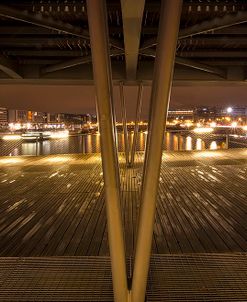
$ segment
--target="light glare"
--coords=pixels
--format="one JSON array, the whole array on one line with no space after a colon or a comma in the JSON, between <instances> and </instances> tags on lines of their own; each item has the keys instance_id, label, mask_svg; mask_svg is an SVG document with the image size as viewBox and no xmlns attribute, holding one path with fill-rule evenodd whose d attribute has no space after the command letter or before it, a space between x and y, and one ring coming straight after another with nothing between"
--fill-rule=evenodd
<instances>
[{"instance_id":1,"label":"light glare","mask_svg":"<svg viewBox=\"0 0 247 302\"><path fill-rule=\"evenodd\" d=\"M196 133L209 133L213 132L213 128L195 128L193 131Z\"/></svg>"},{"instance_id":2,"label":"light glare","mask_svg":"<svg viewBox=\"0 0 247 302\"><path fill-rule=\"evenodd\" d=\"M1 138L4 140L8 140L12 141L13 140L17 140L21 139L21 136L19 135L5 135Z\"/></svg>"}]
</instances>

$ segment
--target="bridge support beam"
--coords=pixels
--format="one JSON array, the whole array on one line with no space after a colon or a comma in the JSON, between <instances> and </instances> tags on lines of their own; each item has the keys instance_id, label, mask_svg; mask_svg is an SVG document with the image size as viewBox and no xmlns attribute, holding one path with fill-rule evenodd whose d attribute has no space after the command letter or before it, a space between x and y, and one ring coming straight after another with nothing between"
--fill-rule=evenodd
<instances>
[{"instance_id":1,"label":"bridge support beam","mask_svg":"<svg viewBox=\"0 0 247 302\"><path fill-rule=\"evenodd\" d=\"M145 298L146 286L148 274L151 251L157 196L162 155L162 151L164 132L169 103L173 74L174 63L180 19L183 0L163 0L160 15L160 21L159 28L157 49L152 87L150 115L148 136L145 160L145 169L143 178L141 207L139 221L135 258L131 299L132 297L132 301L144 302Z\"/></svg>"},{"instance_id":2,"label":"bridge support beam","mask_svg":"<svg viewBox=\"0 0 247 302\"><path fill-rule=\"evenodd\" d=\"M128 136L127 121L126 104L125 100L124 91L123 82L121 82L119 87L120 89L121 110L122 118L123 131L124 137L124 145L125 151L126 165L129 166L129 143Z\"/></svg>"},{"instance_id":3,"label":"bridge support beam","mask_svg":"<svg viewBox=\"0 0 247 302\"><path fill-rule=\"evenodd\" d=\"M133 167L134 163L135 155L137 146L137 142L139 127L140 118L141 114L142 106L142 99L143 89L143 85L144 84L140 83L138 91L137 103L136 108L135 122L134 129L133 140L132 144L131 153L130 166Z\"/></svg>"},{"instance_id":4,"label":"bridge support beam","mask_svg":"<svg viewBox=\"0 0 247 302\"><path fill-rule=\"evenodd\" d=\"M112 90L111 67L110 65L107 23L105 1L99 0L87 0L87 7L92 56L94 80L97 98L97 105L99 117L101 148L103 171L105 187L108 234L112 271L114 298L115 302L126 302L128 298L127 280L125 260L125 253L123 236L122 221L120 207L120 199L119 176L118 164L115 133L114 127Z\"/></svg>"}]
</instances>

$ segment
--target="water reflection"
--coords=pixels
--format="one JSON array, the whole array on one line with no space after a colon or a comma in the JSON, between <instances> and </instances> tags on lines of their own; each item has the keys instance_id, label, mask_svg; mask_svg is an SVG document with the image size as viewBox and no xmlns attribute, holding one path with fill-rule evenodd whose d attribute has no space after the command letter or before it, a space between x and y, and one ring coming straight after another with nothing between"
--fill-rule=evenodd
<instances>
[{"instance_id":1,"label":"water reflection","mask_svg":"<svg viewBox=\"0 0 247 302\"><path fill-rule=\"evenodd\" d=\"M33 155L37 153L35 152L39 150L36 149L40 147L39 145L35 143L36 144L30 143L32 144L28 143L22 143L21 148L21 153L27 155Z\"/></svg>"},{"instance_id":2,"label":"water reflection","mask_svg":"<svg viewBox=\"0 0 247 302\"><path fill-rule=\"evenodd\" d=\"M7 142L0 139L0 155L40 155L75 153L89 153L100 152L100 134L92 134L90 135L83 135L71 136L66 138L46 140L41 142L31 142L15 141ZM164 149L168 151L189 150L222 149L225 145L225 141L224 137L216 140L215 137L204 137L183 133L177 133L169 132L164 135ZM147 136L147 132L139 132L137 140L137 150L141 151L145 150ZM118 150L122 152L124 149L124 137L123 133L118 133ZM133 140L133 132L128 135L130 147Z\"/></svg>"},{"instance_id":3,"label":"water reflection","mask_svg":"<svg viewBox=\"0 0 247 302\"><path fill-rule=\"evenodd\" d=\"M216 150L217 149L217 145L216 141L212 141L210 145L210 150Z\"/></svg>"},{"instance_id":4,"label":"water reflection","mask_svg":"<svg viewBox=\"0 0 247 302\"><path fill-rule=\"evenodd\" d=\"M98 134L100 133L96 134L96 142L95 147L96 145L96 150L99 150L100 148L100 134Z\"/></svg>"},{"instance_id":5,"label":"water reflection","mask_svg":"<svg viewBox=\"0 0 247 302\"><path fill-rule=\"evenodd\" d=\"M165 139L165 149L168 151L172 150L171 149L171 137L169 131L167 134L166 132Z\"/></svg>"},{"instance_id":6,"label":"water reflection","mask_svg":"<svg viewBox=\"0 0 247 302\"><path fill-rule=\"evenodd\" d=\"M92 139L92 135L88 135L87 137L86 135L86 146L87 144L86 149L88 150L87 153L92 153L93 152Z\"/></svg>"},{"instance_id":7,"label":"water reflection","mask_svg":"<svg viewBox=\"0 0 247 302\"><path fill-rule=\"evenodd\" d=\"M139 148L140 150L144 150L145 148L146 143L146 139L147 135L143 132L140 132L139 135Z\"/></svg>"},{"instance_id":8,"label":"water reflection","mask_svg":"<svg viewBox=\"0 0 247 302\"><path fill-rule=\"evenodd\" d=\"M179 136L175 135L173 137L173 149L174 151L178 151L178 137Z\"/></svg>"},{"instance_id":9,"label":"water reflection","mask_svg":"<svg viewBox=\"0 0 247 302\"><path fill-rule=\"evenodd\" d=\"M189 135L187 138L186 136L186 148L185 148L187 151L192 150L192 139Z\"/></svg>"},{"instance_id":10,"label":"water reflection","mask_svg":"<svg viewBox=\"0 0 247 302\"><path fill-rule=\"evenodd\" d=\"M199 137L196 141L196 150L202 150L202 139L200 138Z\"/></svg>"}]
</instances>

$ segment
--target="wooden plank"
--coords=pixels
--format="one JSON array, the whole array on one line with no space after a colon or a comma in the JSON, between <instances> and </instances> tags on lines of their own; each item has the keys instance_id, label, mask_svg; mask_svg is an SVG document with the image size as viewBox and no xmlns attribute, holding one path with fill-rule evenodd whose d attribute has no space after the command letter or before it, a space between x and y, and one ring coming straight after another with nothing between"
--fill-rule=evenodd
<instances>
[{"instance_id":1,"label":"wooden plank","mask_svg":"<svg viewBox=\"0 0 247 302\"><path fill-rule=\"evenodd\" d=\"M3 164L4 168L0 174L0 254L5 256L74 255L109 255L103 193L103 178L99 153L85 155L62 155L63 161L59 162L60 156L52 156L21 158L20 162ZM157 211L154 228L153 253L182 253L247 251L247 206L246 202L247 194L246 183L247 177L246 150L235 150L196 152L167 152L163 154ZM122 193L123 197L122 208L123 213L127 255L133 256L137 229L140 200L141 177L143 162L143 152L137 152L135 167L128 170L123 162L124 156L120 153L120 172L122 183Z\"/></svg>"}]
</instances>

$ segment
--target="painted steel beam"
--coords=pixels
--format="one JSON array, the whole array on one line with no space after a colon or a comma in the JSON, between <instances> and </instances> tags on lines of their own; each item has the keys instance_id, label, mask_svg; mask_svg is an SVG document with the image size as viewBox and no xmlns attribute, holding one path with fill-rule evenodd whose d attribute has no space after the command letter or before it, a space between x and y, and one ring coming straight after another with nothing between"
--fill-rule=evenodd
<instances>
[{"instance_id":1,"label":"painted steel beam","mask_svg":"<svg viewBox=\"0 0 247 302\"><path fill-rule=\"evenodd\" d=\"M126 71L126 78L133 80L136 78L136 74L138 61L139 49L141 30L142 26L142 22L145 0L134 1L132 0L121 0L121 7L123 24L124 40L125 49Z\"/></svg>"},{"instance_id":2,"label":"painted steel beam","mask_svg":"<svg viewBox=\"0 0 247 302\"><path fill-rule=\"evenodd\" d=\"M139 125L141 114L142 109L142 105L143 97L142 98L143 92L143 85L144 84L140 83L138 91L138 94L136 107L135 122L134 129L132 146L131 150L130 165L132 167L134 166L136 149L137 149L137 142L139 130Z\"/></svg>"},{"instance_id":3,"label":"painted steel beam","mask_svg":"<svg viewBox=\"0 0 247 302\"><path fill-rule=\"evenodd\" d=\"M226 35L220 36L215 36L211 35L211 36L206 35L208 36L202 35L204 36L198 36L191 38L185 38L179 41L179 45L182 47L187 47L185 46L191 47L195 46L197 48L206 48L210 46L212 47L217 46L227 46L228 48L233 47L233 48L237 46L240 47L241 44L241 46L245 46L247 45L247 41L246 37L242 37L232 36L230 37Z\"/></svg>"},{"instance_id":4,"label":"painted steel beam","mask_svg":"<svg viewBox=\"0 0 247 302\"><path fill-rule=\"evenodd\" d=\"M57 20L56 20L51 17L47 17L41 14L36 14L25 11L21 11L4 5L0 5L0 16L11 19L31 24L60 32L73 35L84 39L89 40L89 35L88 31L70 24ZM110 39L110 44L116 48L123 49L122 43L114 39Z\"/></svg>"},{"instance_id":5,"label":"painted steel beam","mask_svg":"<svg viewBox=\"0 0 247 302\"><path fill-rule=\"evenodd\" d=\"M5 36L14 34L14 35L18 36L25 35L36 35L40 36L45 35L53 35L51 36L59 35L63 36L63 33L58 31L34 26L1 26L0 29L0 35L5 35ZM240 24L240 25L233 26L220 29L205 33L211 35L238 35L242 34L243 35L247 34L247 28L244 24ZM141 33L145 35L156 35L158 30L159 29L155 26L146 26L141 28ZM122 34L124 29L120 26L116 26L112 25L109 29L110 34Z\"/></svg>"},{"instance_id":6,"label":"painted steel beam","mask_svg":"<svg viewBox=\"0 0 247 302\"><path fill-rule=\"evenodd\" d=\"M30 26L3 26L1 27L0 28L0 34L3 35L15 34L16 35L38 35L40 36L49 34L55 36L53 35L63 34L56 31L38 27ZM148 26L150 27L145 27L141 29L142 34L157 34L157 32L158 28L154 26ZM122 34L123 30L122 26L117 26L111 25L109 29L109 33L112 34Z\"/></svg>"},{"instance_id":7,"label":"painted steel beam","mask_svg":"<svg viewBox=\"0 0 247 302\"><path fill-rule=\"evenodd\" d=\"M147 143L143 176L141 199L141 206L139 220L133 277L132 288L132 301L144 302L151 250L157 197L161 162L164 133L169 104L173 76L173 72L178 34L183 1L181 0L164 0L161 7L158 38L157 53L155 60L155 69L153 78L150 109L150 114Z\"/></svg>"},{"instance_id":8,"label":"painted steel beam","mask_svg":"<svg viewBox=\"0 0 247 302\"><path fill-rule=\"evenodd\" d=\"M55 20L54 19L50 17L46 17L41 14L36 14L25 11L20 11L16 9L4 5L0 5L0 16L11 19L31 24L60 32L73 35L84 38L88 40L89 40L89 36L88 32L82 29L61 21Z\"/></svg>"},{"instance_id":9,"label":"painted steel beam","mask_svg":"<svg viewBox=\"0 0 247 302\"><path fill-rule=\"evenodd\" d=\"M247 58L247 51L241 50L227 50L219 49L221 50L204 49L200 49L202 50L197 50L185 51L187 50L179 51L178 50L177 55L181 57L200 58Z\"/></svg>"},{"instance_id":10,"label":"painted steel beam","mask_svg":"<svg viewBox=\"0 0 247 302\"><path fill-rule=\"evenodd\" d=\"M59 33L57 30L53 30L46 28L42 28L35 26L30 25L28 26L1 26L0 29L0 35L6 35L4 36L13 35L36 35L56 35L61 34L63 33Z\"/></svg>"},{"instance_id":11,"label":"painted steel beam","mask_svg":"<svg viewBox=\"0 0 247 302\"><path fill-rule=\"evenodd\" d=\"M112 80L109 50L108 34L106 8L105 1L99 0L87 0L87 8L93 66L94 80L97 99L97 108L99 116L100 134L102 161L104 182L106 205L106 209L108 233L109 244L111 260L114 298L116 302L126 302L128 298L127 280L122 222L120 206L120 199L119 174L114 125L113 118L113 107Z\"/></svg>"},{"instance_id":12,"label":"painted steel beam","mask_svg":"<svg viewBox=\"0 0 247 302\"><path fill-rule=\"evenodd\" d=\"M184 28L186 29L181 29L179 33L179 39L182 39L196 35L209 32L210 31L218 30L227 27L247 22L247 11L240 11L235 14L227 14L221 17L217 17L207 21L204 21L200 23L190 27Z\"/></svg>"},{"instance_id":13,"label":"painted steel beam","mask_svg":"<svg viewBox=\"0 0 247 302\"><path fill-rule=\"evenodd\" d=\"M209 73L215 74L221 76L222 78L226 78L226 72L224 69L217 67L212 66L199 62L189 59L186 58L176 57L175 62L176 64L188 67L199 70Z\"/></svg>"},{"instance_id":14,"label":"painted steel beam","mask_svg":"<svg viewBox=\"0 0 247 302\"><path fill-rule=\"evenodd\" d=\"M119 87L120 91L121 111L123 128L124 140L125 155L126 161L126 165L128 168L129 164L129 143L128 134L127 121L126 104L125 99L123 82L120 82L120 83Z\"/></svg>"},{"instance_id":15,"label":"painted steel beam","mask_svg":"<svg viewBox=\"0 0 247 302\"><path fill-rule=\"evenodd\" d=\"M7 49L3 51L6 55L11 56L30 57L57 57L55 58L62 57L75 57L84 56L84 50L51 50L43 49L45 50L29 49L31 50L23 49Z\"/></svg>"},{"instance_id":16,"label":"painted steel beam","mask_svg":"<svg viewBox=\"0 0 247 302\"><path fill-rule=\"evenodd\" d=\"M41 69L41 74L45 74L61 70L84 64L89 63L93 60L92 59L91 54L90 56L84 57L80 57L69 60L52 65L47 66Z\"/></svg>"},{"instance_id":17,"label":"painted steel beam","mask_svg":"<svg viewBox=\"0 0 247 302\"><path fill-rule=\"evenodd\" d=\"M175 61L176 64L192 68L194 69L203 71L209 73L215 74L221 76L222 78L226 78L226 71L223 69L216 67L211 66L200 62L194 61L194 60L181 57L177 57L176 56ZM152 49L146 49L141 52L141 54L153 57L155 57L156 53L156 51Z\"/></svg>"},{"instance_id":18,"label":"painted steel beam","mask_svg":"<svg viewBox=\"0 0 247 302\"><path fill-rule=\"evenodd\" d=\"M150 38L144 41L140 47L140 51L141 51L154 47L156 47L157 43L157 37L154 37Z\"/></svg>"},{"instance_id":19,"label":"painted steel beam","mask_svg":"<svg viewBox=\"0 0 247 302\"><path fill-rule=\"evenodd\" d=\"M182 29L180 29L179 35L179 39L182 39L196 35L215 31L224 29L225 28L241 24L247 22L247 11L240 11L234 14L227 14L222 17L217 17L207 21L204 21L195 25ZM140 48L141 50L149 48L157 45L157 39L155 38L151 38L147 40L146 40Z\"/></svg>"},{"instance_id":20,"label":"painted steel beam","mask_svg":"<svg viewBox=\"0 0 247 302\"><path fill-rule=\"evenodd\" d=\"M9 59L4 57L5 56L0 56L0 70L4 72L6 74L13 79L22 79L22 77L17 71L17 65L14 63Z\"/></svg>"},{"instance_id":21,"label":"painted steel beam","mask_svg":"<svg viewBox=\"0 0 247 302\"><path fill-rule=\"evenodd\" d=\"M88 56L75 58L70 60L65 61L52 65L45 67L41 69L41 73L44 74L53 72L69 68L80 65L84 64L89 63L93 60L92 59L91 55ZM110 56L116 56L124 54L123 51L116 49L111 51Z\"/></svg>"},{"instance_id":22,"label":"painted steel beam","mask_svg":"<svg viewBox=\"0 0 247 302\"><path fill-rule=\"evenodd\" d=\"M7 49L2 52L8 56L32 57L76 57L85 56L84 51L72 50L37 50ZM188 50L178 51L177 54L178 56L187 57L191 57L214 58L247 58L247 52L243 50L225 50L221 48L220 50L210 49L204 50L206 49L196 50ZM147 55L150 50L152 57L153 50L147 49L142 49L139 54Z\"/></svg>"},{"instance_id":23,"label":"painted steel beam","mask_svg":"<svg viewBox=\"0 0 247 302\"><path fill-rule=\"evenodd\" d=\"M19 35L16 37L12 37L8 36L8 37L2 35L1 37L0 35L0 45L26 46L25 47L25 48L29 48L33 46L34 45L43 45L51 47L57 45L65 44L63 45L65 46L69 44L70 45L74 45L79 47L79 46L83 48L84 46L84 42L87 46L88 44L87 39L86 39L79 37L71 36L67 37L63 36L50 36L46 37L40 36L33 36L23 37ZM59 47L58 50L59 52Z\"/></svg>"}]
</instances>

